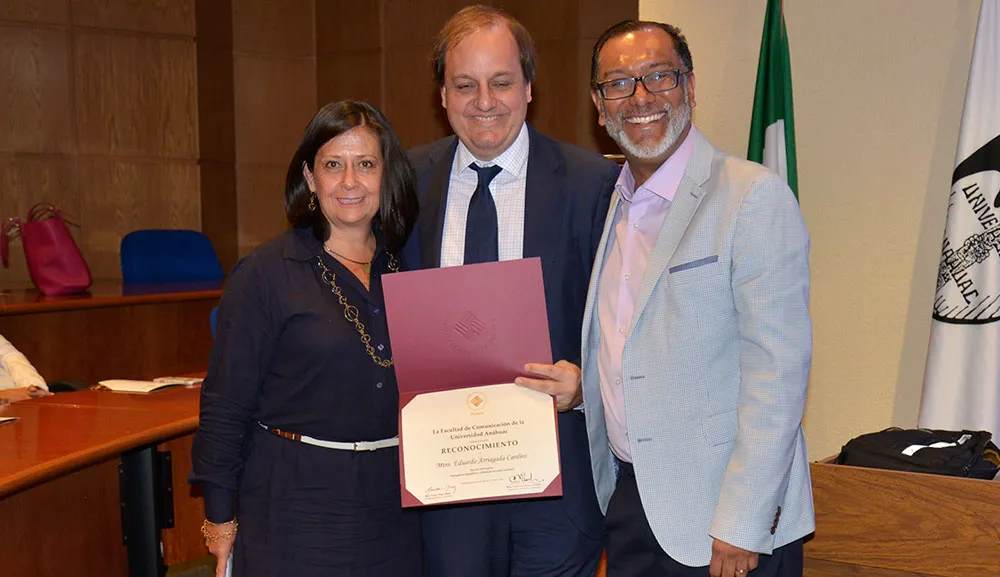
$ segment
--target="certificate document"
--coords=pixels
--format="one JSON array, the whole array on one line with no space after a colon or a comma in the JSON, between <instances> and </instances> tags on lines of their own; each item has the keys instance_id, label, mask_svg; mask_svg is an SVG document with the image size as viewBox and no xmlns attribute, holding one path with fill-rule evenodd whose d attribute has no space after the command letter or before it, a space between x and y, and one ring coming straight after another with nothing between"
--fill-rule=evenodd
<instances>
[{"instance_id":1,"label":"certificate document","mask_svg":"<svg viewBox=\"0 0 1000 577\"><path fill-rule=\"evenodd\" d=\"M405 500L421 505L505 497L510 498L554 494L559 482L559 457L552 397L509 383L428 393L415 397L401 412L401 436L404 441L401 476L409 495Z\"/></svg>"},{"instance_id":2,"label":"certificate document","mask_svg":"<svg viewBox=\"0 0 1000 577\"><path fill-rule=\"evenodd\" d=\"M527 259L398 273L383 276L387 318L400 399L399 424L402 505L408 507L472 501L557 496L562 494L555 405L552 397L512 384L527 362L552 363L540 259Z\"/></svg>"}]
</instances>

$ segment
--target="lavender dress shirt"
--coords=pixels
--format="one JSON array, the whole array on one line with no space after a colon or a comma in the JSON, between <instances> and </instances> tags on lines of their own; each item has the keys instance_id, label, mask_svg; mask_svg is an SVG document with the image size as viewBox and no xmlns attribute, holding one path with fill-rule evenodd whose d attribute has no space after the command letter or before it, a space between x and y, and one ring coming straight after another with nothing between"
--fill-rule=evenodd
<instances>
[{"instance_id":1,"label":"lavender dress shirt","mask_svg":"<svg viewBox=\"0 0 1000 577\"><path fill-rule=\"evenodd\" d=\"M598 287L598 314L600 329L600 347L598 353L598 369L608 435L612 451L621 460L631 462L622 378L622 359L624 347L629 334L637 294L650 257L694 147L696 129L692 127L681 145L644 184L636 188L634 178L628 163L623 167L616 185L616 192L622 199L613 217L610 235L604 257L605 263Z\"/></svg>"}]
</instances>

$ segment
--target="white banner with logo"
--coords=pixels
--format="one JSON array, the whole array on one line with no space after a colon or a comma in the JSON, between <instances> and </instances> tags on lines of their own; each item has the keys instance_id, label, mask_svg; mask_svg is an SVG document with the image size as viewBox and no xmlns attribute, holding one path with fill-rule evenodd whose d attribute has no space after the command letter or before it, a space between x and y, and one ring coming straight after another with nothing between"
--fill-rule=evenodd
<instances>
[{"instance_id":1,"label":"white banner with logo","mask_svg":"<svg viewBox=\"0 0 1000 577\"><path fill-rule=\"evenodd\" d=\"M976 36L949 202L945 238L943 242L919 423L922 428L986 430L1000 436L1000 0L983 0Z\"/></svg>"}]
</instances>

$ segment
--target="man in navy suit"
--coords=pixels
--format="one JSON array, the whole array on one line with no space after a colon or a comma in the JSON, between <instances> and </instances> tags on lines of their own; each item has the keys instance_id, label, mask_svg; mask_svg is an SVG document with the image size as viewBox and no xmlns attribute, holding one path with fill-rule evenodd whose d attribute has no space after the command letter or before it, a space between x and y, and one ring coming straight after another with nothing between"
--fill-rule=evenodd
<instances>
[{"instance_id":1,"label":"man in navy suit","mask_svg":"<svg viewBox=\"0 0 1000 577\"><path fill-rule=\"evenodd\" d=\"M588 281L619 167L592 152L544 136L524 123L535 70L534 48L529 34L520 24L499 10L475 5L458 12L441 30L434 51L435 76L454 136L414 149L410 155L418 176L421 215L403 255L409 265L424 268L533 257L541 257L554 365L530 364L525 368L542 382L579 381L580 333ZM564 497L556 499L526 500L434 508L424 512L425 559L430 577L593 576L601 555L603 522L594 491L583 412L572 410L582 400L577 396L557 396Z\"/></svg>"}]
</instances>

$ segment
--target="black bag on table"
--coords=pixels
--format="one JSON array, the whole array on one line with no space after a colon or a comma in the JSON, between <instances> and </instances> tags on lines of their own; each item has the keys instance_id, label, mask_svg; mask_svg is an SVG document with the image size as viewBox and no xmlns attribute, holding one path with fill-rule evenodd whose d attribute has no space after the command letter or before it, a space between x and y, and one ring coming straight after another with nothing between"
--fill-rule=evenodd
<instances>
[{"instance_id":1,"label":"black bag on table","mask_svg":"<svg viewBox=\"0 0 1000 577\"><path fill-rule=\"evenodd\" d=\"M1000 450L991 440L991 433L986 431L952 431L921 429L902 429L893 427L878 432L862 435L851 440L843 448L835 463L864 467L993 480L1000 468Z\"/></svg>"}]
</instances>

